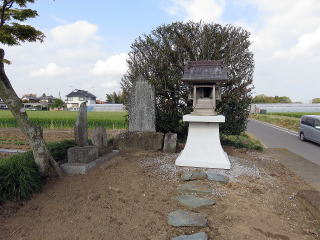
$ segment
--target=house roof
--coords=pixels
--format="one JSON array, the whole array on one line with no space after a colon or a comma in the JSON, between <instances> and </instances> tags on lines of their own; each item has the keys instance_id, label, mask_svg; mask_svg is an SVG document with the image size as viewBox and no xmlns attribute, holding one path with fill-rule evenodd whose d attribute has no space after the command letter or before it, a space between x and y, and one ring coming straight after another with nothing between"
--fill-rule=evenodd
<instances>
[{"instance_id":1,"label":"house roof","mask_svg":"<svg viewBox=\"0 0 320 240\"><path fill-rule=\"evenodd\" d=\"M85 97L96 98L96 96L95 96L89 92L84 90L75 89L75 90L68 94L67 97Z\"/></svg>"},{"instance_id":2,"label":"house roof","mask_svg":"<svg viewBox=\"0 0 320 240\"><path fill-rule=\"evenodd\" d=\"M184 74L181 80L187 83L211 83L224 82L229 80L228 77L228 73L227 69L222 62L223 61L191 61L185 66L184 73Z\"/></svg>"},{"instance_id":3,"label":"house roof","mask_svg":"<svg viewBox=\"0 0 320 240\"><path fill-rule=\"evenodd\" d=\"M52 96L43 96L45 97L42 96L38 98L41 100L45 100L46 99L51 100L49 99L53 100L58 99Z\"/></svg>"},{"instance_id":4,"label":"house roof","mask_svg":"<svg viewBox=\"0 0 320 240\"><path fill-rule=\"evenodd\" d=\"M30 96L23 96L22 99L36 100L40 100L39 99L38 97Z\"/></svg>"}]
</instances>

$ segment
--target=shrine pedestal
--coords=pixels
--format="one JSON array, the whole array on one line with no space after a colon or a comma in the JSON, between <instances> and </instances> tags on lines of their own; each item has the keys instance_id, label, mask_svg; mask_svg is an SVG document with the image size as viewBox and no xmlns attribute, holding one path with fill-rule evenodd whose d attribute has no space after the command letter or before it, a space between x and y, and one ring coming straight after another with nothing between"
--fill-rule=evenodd
<instances>
[{"instance_id":1,"label":"shrine pedestal","mask_svg":"<svg viewBox=\"0 0 320 240\"><path fill-rule=\"evenodd\" d=\"M183 120L185 122L189 122L188 138L184 149L176 160L175 164L178 166L199 167L204 168L209 168L230 169L230 163L227 155L224 151L222 147L220 142L219 131L219 123L225 122L225 117L221 115L213 116L198 116L188 114L190 115L184 115Z\"/></svg>"}]
</instances>

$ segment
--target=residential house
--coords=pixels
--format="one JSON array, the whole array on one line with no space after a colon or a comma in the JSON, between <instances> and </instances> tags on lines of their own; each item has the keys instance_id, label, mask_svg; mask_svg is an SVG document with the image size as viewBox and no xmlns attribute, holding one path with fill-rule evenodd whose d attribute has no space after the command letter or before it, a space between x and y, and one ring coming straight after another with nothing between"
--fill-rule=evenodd
<instances>
[{"instance_id":1,"label":"residential house","mask_svg":"<svg viewBox=\"0 0 320 240\"><path fill-rule=\"evenodd\" d=\"M0 109L2 109L3 111L3 109L7 110L9 108L7 106L1 98L0 99Z\"/></svg>"},{"instance_id":2,"label":"residential house","mask_svg":"<svg viewBox=\"0 0 320 240\"><path fill-rule=\"evenodd\" d=\"M38 97L29 95L26 96L25 94L21 99L24 103L39 103L40 101L40 99Z\"/></svg>"},{"instance_id":3,"label":"residential house","mask_svg":"<svg viewBox=\"0 0 320 240\"><path fill-rule=\"evenodd\" d=\"M53 104L54 102L57 98L56 98L52 96L43 96L39 97L39 99L40 103L44 103Z\"/></svg>"},{"instance_id":4,"label":"residential house","mask_svg":"<svg viewBox=\"0 0 320 240\"><path fill-rule=\"evenodd\" d=\"M95 104L96 104L96 96L95 96L91 93L87 91L77 89L73 91L66 96L67 98L66 102L67 106L67 109L70 111L75 111L79 110L80 104L84 102L87 102L87 106L89 106Z\"/></svg>"}]
</instances>

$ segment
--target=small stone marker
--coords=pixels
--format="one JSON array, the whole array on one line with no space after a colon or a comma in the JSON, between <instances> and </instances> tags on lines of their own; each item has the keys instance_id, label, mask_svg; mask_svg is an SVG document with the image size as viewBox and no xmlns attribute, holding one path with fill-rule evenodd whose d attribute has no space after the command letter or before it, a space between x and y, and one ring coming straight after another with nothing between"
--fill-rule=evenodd
<instances>
[{"instance_id":1,"label":"small stone marker","mask_svg":"<svg viewBox=\"0 0 320 240\"><path fill-rule=\"evenodd\" d=\"M144 76L139 76L138 80L135 83L132 89L129 94L129 132L155 132L155 92L153 86L149 84L147 80L142 77Z\"/></svg>"},{"instance_id":2,"label":"small stone marker","mask_svg":"<svg viewBox=\"0 0 320 240\"><path fill-rule=\"evenodd\" d=\"M175 153L177 149L177 134L175 133L166 133L165 135L163 148L163 152Z\"/></svg>"},{"instance_id":3,"label":"small stone marker","mask_svg":"<svg viewBox=\"0 0 320 240\"><path fill-rule=\"evenodd\" d=\"M200 214L182 210L177 210L168 214L168 224L172 226L177 227L190 226L203 227L207 226L207 218Z\"/></svg>"},{"instance_id":4,"label":"small stone marker","mask_svg":"<svg viewBox=\"0 0 320 240\"><path fill-rule=\"evenodd\" d=\"M98 147L107 147L107 136L105 128L101 126L98 126L93 130L92 135L92 141L93 145L94 145Z\"/></svg>"},{"instance_id":5,"label":"small stone marker","mask_svg":"<svg viewBox=\"0 0 320 240\"><path fill-rule=\"evenodd\" d=\"M182 195L184 196L180 196L173 198L178 201L185 206L192 208L198 208L203 206L207 206L214 205L215 203L215 201L207 198L201 198L191 195Z\"/></svg>"},{"instance_id":6,"label":"small stone marker","mask_svg":"<svg viewBox=\"0 0 320 240\"><path fill-rule=\"evenodd\" d=\"M77 119L74 129L75 141L77 146L81 147L88 146L88 137L87 118L87 111L86 102L82 102L84 103L81 103Z\"/></svg>"},{"instance_id":7,"label":"small stone marker","mask_svg":"<svg viewBox=\"0 0 320 240\"><path fill-rule=\"evenodd\" d=\"M200 232L195 234L189 235L183 235L170 239L173 240L208 240L208 235L204 232Z\"/></svg>"},{"instance_id":8,"label":"small stone marker","mask_svg":"<svg viewBox=\"0 0 320 240\"><path fill-rule=\"evenodd\" d=\"M181 192L192 193L197 193L212 194L212 188L211 190L208 186L204 185L185 184L180 184L179 186L178 184L177 190Z\"/></svg>"},{"instance_id":9,"label":"small stone marker","mask_svg":"<svg viewBox=\"0 0 320 240\"><path fill-rule=\"evenodd\" d=\"M229 179L228 177L220 174L218 174L211 172L207 172L207 176L209 181L214 181L224 183L226 183L224 184L228 183Z\"/></svg>"},{"instance_id":10,"label":"small stone marker","mask_svg":"<svg viewBox=\"0 0 320 240\"><path fill-rule=\"evenodd\" d=\"M184 181L201 180L207 179L207 174L205 172L199 171L191 171L187 172L184 172L181 176L181 180Z\"/></svg>"},{"instance_id":11,"label":"small stone marker","mask_svg":"<svg viewBox=\"0 0 320 240\"><path fill-rule=\"evenodd\" d=\"M107 148L107 136L105 127L99 126L95 128L92 133L92 142L94 146L98 147L99 152L99 156L101 156L111 151Z\"/></svg>"}]
</instances>

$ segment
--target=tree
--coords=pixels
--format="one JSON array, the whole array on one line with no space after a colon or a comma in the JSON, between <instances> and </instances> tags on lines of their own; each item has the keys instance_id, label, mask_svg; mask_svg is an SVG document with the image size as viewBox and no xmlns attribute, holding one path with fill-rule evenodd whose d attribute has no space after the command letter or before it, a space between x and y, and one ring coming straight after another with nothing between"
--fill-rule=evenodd
<instances>
[{"instance_id":1,"label":"tree","mask_svg":"<svg viewBox=\"0 0 320 240\"><path fill-rule=\"evenodd\" d=\"M140 74L144 76L155 87L156 101L156 127L157 131L166 132L177 132L181 134L185 133L186 127L181 121L183 115L192 111L192 105L188 97L190 91L190 87L181 82L185 64L189 61L204 60L223 60L229 71L229 77L231 81L223 85L222 96L222 101L218 104L217 109L220 113L225 115L227 120L222 126L222 131L227 134L238 134L246 129L246 124L249 113L249 105L251 101L251 94L254 65L253 54L249 49L250 43L250 33L240 27L235 27L231 25L222 26L218 24L209 24L189 22L188 23L177 22L160 26L147 35L140 36L131 46L131 50L129 54L128 64L129 70L122 79L121 84L124 95L127 96L135 81ZM129 107L128 102L126 98L126 107Z\"/></svg>"},{"instance_id":2,"label":"tree","mask_svg":"<svg viewBox=\"0 0 320 240\"><path fill-rule=\"evenodd\" d=\"M64 101L60 99L55 99L53 103L53 104L50 105L51 108L58 108L59 109L64 107L65 105Z\"/></svg>"},{"instance_id":3,"label":"tree","mask_svg":"<svg viewBox=\"0 0 320 240\"><path fill-rule=\"evenodd\" d=\"M120 104L124 102L124 97L122 92L117 92L119 93L114 92L111 94L106 94L106 101L110 103L110 102L116 104Z\"/></svg>"},{"instance_id":4,"label":"tree","mask_svg":"<svg viewBox=\"0 0 320 240\"><path fill-rule=\"evenodd\" d=\"M62 173L57 162L53 159L43 138L43 132L41 127L33 125L29 119L27 114L24 109L22 101L17 95L12 86L5 72L4 63L11 63L4 58L5 52L2 47L0 50L0 96L11 111L13 115L16 119L22 131L26 136L32 148L35 161L42 176L48 176L55 173L61 176ZM34 0L2 0L0 8L0 43L10 46L19 45L24 42L34 42L38 41L42 42L45 36L42 32L29 25L20 24L28 19L38 16L37 11L27 8L27 3L34 3Z\"/></svg>"},{"instance_id":5,"label":"tree","mask_svg":"<svg viewBox=\"0 0 320 240\"><path fill-rule=\"evenodd\" d=\"M289 97L285 96L274 96L276 97L267 96L263 94L255 96L252 100L252 103L292 103L292 101Z\"/></svg>"},{"instance_id":6,"label":"tree","mask_svg":"<svg viewBox=\"0 0 320 240\"><path fill-rule=\"evenodd\" d=\"M315 104L316 104L320 103L320 98L314 98L313 100L312 98L312 103Z\"/></svg>"}]
</instances>

